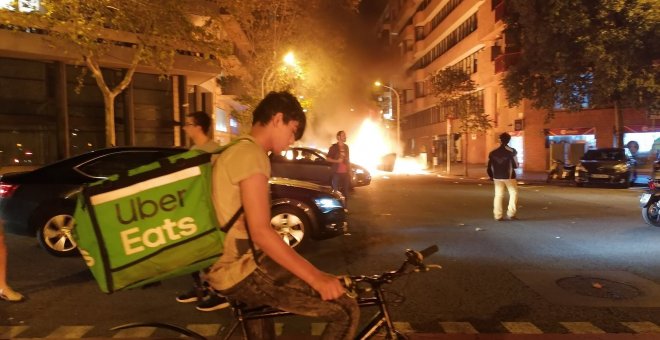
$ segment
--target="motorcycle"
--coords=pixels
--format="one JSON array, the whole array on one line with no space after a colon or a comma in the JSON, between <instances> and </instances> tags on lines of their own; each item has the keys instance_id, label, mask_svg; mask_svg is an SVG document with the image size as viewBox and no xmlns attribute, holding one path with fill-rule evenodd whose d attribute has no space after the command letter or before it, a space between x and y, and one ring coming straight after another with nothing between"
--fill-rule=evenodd
<instances>
[{"instance_id":1,"label":"motorcycle","mask_svg":"<svg viewBox=\"0 0 660 340\"><path fill-rule=\"evenodd\" d=\"M660 185L660 178L656 178L656 176L660 176L660 161L656 160L653 166L653 172L648 181L648 188L640 197L640 206L642 210L642 219L648 224L655 227L660 227L660 188L657 186Z\"/></svg>"},{"instance_id":2,"label":"motorcycle","mask_svg":"<svg viewBox=\"0 0 660 340\"><path fill-rule=\"evenodd\" d=\"M552 179L558 180L562 180L575 181L575 175L576 165L565 163L558 159L553 159L550 170L549 169L548 175L546 179L546 183L550 183Z\"/></svg>"}]
</instances>

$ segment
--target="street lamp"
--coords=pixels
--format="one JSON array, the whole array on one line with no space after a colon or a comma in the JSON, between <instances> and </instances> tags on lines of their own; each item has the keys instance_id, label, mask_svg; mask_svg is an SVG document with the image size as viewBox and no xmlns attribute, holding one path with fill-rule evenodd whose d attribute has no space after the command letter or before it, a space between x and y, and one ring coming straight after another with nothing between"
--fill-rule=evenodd
<instances>
[{"instance_id":1,"label":"street lamp","mask_svg":"<svg viewBox=\"0 0 660 340\"><path fill-rule=\"evenodd\" d=\"M378 81L377 81L373 84L378 87L382 87L386 88L390 90L395 94L396 98L396 102L397 122L397 141L396 145L397 149L396 152L399 153L401 149L400 148L400 124L401 120L400 103L400 97L398 92L393 88L389 86L385 85Z\"/></svg>"},{"instance_id":2,"label":"street lamp","mask_svg":"<svg viewBox=\"0 0 660 340\"><path fill-rule=\"evenodd\" d=\"M266 80L267 76L269 79L273 76L273 72L272 72L275 65L273 65L275 64L268 66L264 72L261 82L261 97L263 98L265 95L265 87ZM286 65L293 67L297 66L296 63L295 57L293 53L294 52L289 52L282 58L282 62Z\"/></svg>"}]
</instances>

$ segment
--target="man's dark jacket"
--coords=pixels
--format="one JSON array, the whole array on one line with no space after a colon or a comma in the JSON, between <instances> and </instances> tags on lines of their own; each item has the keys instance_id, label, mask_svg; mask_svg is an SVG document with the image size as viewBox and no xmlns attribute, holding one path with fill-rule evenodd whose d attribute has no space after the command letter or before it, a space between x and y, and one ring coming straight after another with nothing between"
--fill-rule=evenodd
<instances>
[{"instance_id":1,"label":"man's dark jacket","mask_svg":"<svg viewBox=\"0 0 660 340\"><path fill-rule=\"evenodd\" d=\"M334 159L338 159L339 157L340 151L338 143L333 143L329 149L328 153L328 157ZM347 144L344 144L344 145L346 152L346 157L343 162L347 165L348 172L350 173L350 157L349 148ZM332 170L335 174L339 165L339 163L332 163Z\"/></svg>"},{"instance_id":2,"label":"man's dark jacket","mask_svg":"<svg viewBox=\"0 0 660 340\"><path fill-rule=\"evenodd\" d=\"M487 169L487 173L491 179L516 179L515 169L518 167L516 159L516 150L504 144L489 153L489 157Z\"/></svg>"}]
</instances>

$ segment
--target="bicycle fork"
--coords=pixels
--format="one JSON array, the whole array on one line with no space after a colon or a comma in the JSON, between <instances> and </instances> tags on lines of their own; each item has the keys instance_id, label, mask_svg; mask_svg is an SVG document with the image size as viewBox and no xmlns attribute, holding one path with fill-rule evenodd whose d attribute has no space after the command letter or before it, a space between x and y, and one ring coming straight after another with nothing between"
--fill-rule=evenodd
<instances>
[{"instance_id":1,"label":"bicycle fork","mask_svg":"<svg viewBox=\"0 0 660 340\"><path fill-rule=\"evenodd\" d=\"M390 317L390 313L385 302L385 298L382 290L379 285L378 287L374 287L374 297L362 299L358 302L361 307L374 306L378 306L379 310L372 318L369 322L360 332L356 337L356 339L368 339L375 335L383 327L385 327L386 331L385 339L398 339L398 334Z\"/></svg>"}]
</instances>

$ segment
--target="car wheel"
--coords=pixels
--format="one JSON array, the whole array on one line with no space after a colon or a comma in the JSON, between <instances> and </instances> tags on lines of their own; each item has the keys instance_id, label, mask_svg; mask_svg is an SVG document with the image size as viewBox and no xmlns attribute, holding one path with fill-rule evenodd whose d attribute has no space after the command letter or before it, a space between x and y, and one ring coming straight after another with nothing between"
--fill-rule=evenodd
<instances>
[{"instance_id":1,"label":"car wheel","mask_svg":"<svg viewBox=\"0 0 660 340\"><path fill-rule=\"evenodd\" d=\"M310 227L310 223L308 217L301 209L286 205L281 205L273 207L271 214L271 224L276 231L280 234L285 243L292 247L297 247L306 239Z\"/></svg>"},{"instance_id":2,"label":"car wheel","mask_svg":"<svg viewBox=\"0 0 660 340\"><path fill-rule=\"evenodd\" d=\"M656 227L660 227L660 211L659 202L656 201L647 205L647 206L642 208L642 216L645 222L650 225Z\"/></svg>"},{"instance_id":3,"label":"car wheel","mask_svg":"<svg viewBox=\"0 0 660 340\"><path fill-rule=\"evenodd\" d=\"M58 213L49 217L45 218L37 230L37 238L40 245L52 255L63 257L77 254L77 245L72 235L72 230L75 224L75 220L70 214L64 213Z\"/></svg>"}]
</instances>

